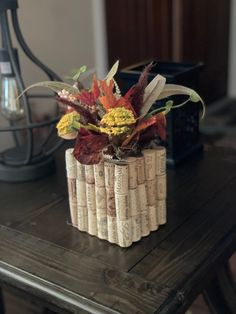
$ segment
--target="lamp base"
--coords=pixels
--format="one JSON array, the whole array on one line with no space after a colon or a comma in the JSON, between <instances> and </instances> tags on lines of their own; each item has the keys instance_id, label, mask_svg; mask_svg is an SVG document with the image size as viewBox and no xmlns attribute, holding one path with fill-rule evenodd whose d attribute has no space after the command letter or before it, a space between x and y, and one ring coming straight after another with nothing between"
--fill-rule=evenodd
<instances>
[{"instance_id":1,"label":"lamp base","mask_svg":"<svg viewBox=\"0 0 236 314\"><path fill-rule=\"evenodd\" d=\"M5 165L0 163L0 181L11 182L21 182L34 181L34 180L42 178L55 172L56 166L55 168L55 163L54 158L51 156L46 159L45 159L33 164L22 166L15 166Z\"/></svg>"}]
</instances>

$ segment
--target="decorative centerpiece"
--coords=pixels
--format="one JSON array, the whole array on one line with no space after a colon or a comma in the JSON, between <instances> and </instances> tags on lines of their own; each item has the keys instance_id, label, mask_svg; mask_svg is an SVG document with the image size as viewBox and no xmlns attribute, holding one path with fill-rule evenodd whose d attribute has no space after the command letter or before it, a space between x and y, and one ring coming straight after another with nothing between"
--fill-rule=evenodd
<instances>
[{"instance_id":1,"label":"decorative centerpiece","mask_svg":"<svg viewBox=\"0 0 236 314\"><path fill-rule=\"evenodd\" d=\"M167 221L166 208L166 151L163 145L166 138L166 116L169 111L186 104L189 100L203 103L201 97L192 89L177 85L166 84L166 79L159 74L148 84L147 76L153 65L151 62L144 70L138 81L125 95L121 95L120 90L114 78L118 68L118 60L104 80L98 80L94 75L91 88L86 90L79 81L80 74L86 70L84 66L73 76L74 86L61 82L43 82L35 84L29 87L39 86L51 88L57 95L57 99L64 107L65 112L57 126L59 136L65 139L75 139L75 147L65 151L71 221L73 226L92 235L123 247L127 247L156 230ZM186 95L187 99L181 104L176 105L168 97L178 94ZM163 107L151 111L152 104L159 99L167 99Z\"/></svg>"}]
</instances>

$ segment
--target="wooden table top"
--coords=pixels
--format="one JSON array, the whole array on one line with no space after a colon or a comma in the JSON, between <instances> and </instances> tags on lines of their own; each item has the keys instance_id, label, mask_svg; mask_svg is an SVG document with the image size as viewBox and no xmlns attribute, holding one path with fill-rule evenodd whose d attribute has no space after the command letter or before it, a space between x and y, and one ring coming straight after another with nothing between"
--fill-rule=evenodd
<instances>
[{"instance_id":1,"label":"wooden table top","mask_svg":"<svg viewBox=\"0 0 236 314\"><path fill-rule=\"evenodd\" d=\"M20 184L0 183L0 284L12 286L39 298L44 302L66 311L79 313L182 313L190 304L223 263L233 254L236 244L236 151L207 148L204 153L196 156L176 169L168 171L168 223L129 248L124 249L76 230L68 224L69 213L64 161L61 154L57 159L57 174L34 182Z\"/></svg>"}]
</instances>

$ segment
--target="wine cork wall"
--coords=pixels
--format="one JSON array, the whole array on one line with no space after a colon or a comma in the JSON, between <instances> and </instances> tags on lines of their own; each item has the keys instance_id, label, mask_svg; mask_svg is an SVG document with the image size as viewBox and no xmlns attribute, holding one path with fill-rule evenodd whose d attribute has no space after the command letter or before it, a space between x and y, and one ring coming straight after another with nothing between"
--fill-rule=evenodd
<instances>
[{"instance_id":1,"label":"wine cork wall","mask_svg":"<svg viewBox=\"0 0 236 314\"><path fill-rule=\"evenodd\" d=\"M138 157L129 157L125 162L119 163L109 162L105 161L95 165L83 165L76 161L73 155L73 149L68 149L65 155L68 185L69 201L71 221L73 226L92 235L123 247L127 247L131 246L133 242L139 241L142 237L149 235L151 231L155 231L167 221L166 208L166 151L164 147L160 146L155 149L147 149L142 151L142 156Z\"/></svg>"}]
</instances>

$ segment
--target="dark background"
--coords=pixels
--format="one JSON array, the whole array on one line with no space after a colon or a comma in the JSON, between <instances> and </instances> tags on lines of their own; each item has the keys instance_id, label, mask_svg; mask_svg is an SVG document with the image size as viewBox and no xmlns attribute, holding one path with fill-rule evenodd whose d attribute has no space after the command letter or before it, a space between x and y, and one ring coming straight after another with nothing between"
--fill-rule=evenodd
<instances>
[{"instance_id":1,"label":"dark background","mask_svg":"<svg viewBox=\"0 0 236 314\"><path fill-rule=\"evenodd\" d=\"M116 60L120 58L121 68L144 60L151 59L159 61L196 62L201 61L206 65L201 75L200 92L208 104L225 96L227 92L228 62L229 48L229 32L230 0L122 0L116 1L106 0L106 16L108 43L109 66Z\"/></svg>"}]
</instances>

